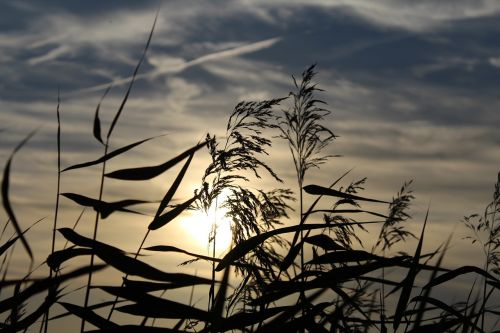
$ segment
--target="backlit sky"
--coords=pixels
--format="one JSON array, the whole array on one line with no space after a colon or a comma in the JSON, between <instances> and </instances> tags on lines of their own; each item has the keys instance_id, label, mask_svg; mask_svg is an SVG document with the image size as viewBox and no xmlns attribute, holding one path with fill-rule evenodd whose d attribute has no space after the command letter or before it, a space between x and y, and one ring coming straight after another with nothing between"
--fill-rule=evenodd
<instances>
[{"instance_id":1,"label":"backlit sky","mask_svg":"<svg viewBox=\"0 0 500 333\"><path fill-rule=\"evenodd\" d=\"M387 0L317 1L194 1L163 1L151 47L111 142L115 148L152 135L169 134L133 151L130 158L110 162L110 170L126 167L158 164L196 143L208 132L222 134L228 115L238 101L286 96L292 87L291 74L298 75L312 63L317 63L318 74L316 79L332 112L326 123L339 137L327 151L344 157L333 159L320 170L314 170L306 181L327 184L348 169L355 167L348 180L368 177L366 195L390 200L405 180L414 179L417 199L413 209L417 231L429 202L431 209L429 247L443 241L464 215L480 212L489 201L500 164L500 1L391 1ZM26 236L35 248L38 263L46 258L55 196L55 112L58 86L61 92L62 148L62 167L98 158L103 151L92 135L93 113L105 86L114 81L114 87L103 103L101 116L105 130L121 102L127 82L141 54L158 6L158 1L16 1L0 2L0 160L5 163L14 146L31 130L41 126L37 135L14 159L12 177L12 202L23 228L42 216L48 219ZM136 249L147 224L117 215L102 225L102 237L129 251ZM173 174L146 184L120 184L109 180L104 195L105 200L130 197L159 201ZM99 168L64 174L62 190L97 197ZM296 189L289 157L284 150L276 149L268 160L287 182L286 186ZM195 169L183 185L183 200L197 187L207 156L200 153L194 163ZM152 239L151 244L187 242L188 232L173 224L167 233ZM80 210L73 203L63 198L61 225L71 226ZM458 248L463 231L457 229L455 264L464 258L474 264L475 257L466 258ZM88 211L88 221L79 230L89 236L92 214ZM264 178L265 185L278 186ZM19 250L20 264L25 258Z\"/></svg>"}]
</instances>

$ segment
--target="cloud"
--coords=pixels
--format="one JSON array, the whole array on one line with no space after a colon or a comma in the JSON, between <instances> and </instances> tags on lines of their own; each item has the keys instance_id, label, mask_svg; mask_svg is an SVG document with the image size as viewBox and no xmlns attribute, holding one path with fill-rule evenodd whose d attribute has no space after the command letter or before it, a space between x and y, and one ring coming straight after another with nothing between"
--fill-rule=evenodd
<instances>
[{"instance_id":1,"label":"cloud","mask_svg":"<svg viewBox=\"0 0 500 333\"><path fill-rule=\"evenodd\" d=\"M500 57L493 57L488 59L489 64L495 67L500 68Z\"/></svg>"},{"instance_id":2,"label":"cloud","mask_svg":"<svg viewBox=\"0 0 500 333\"><path fill-rule=\"evenodd\" d=\"M271 5L268 1L259 0L259 4L268 8L284 6L315 6L334 9L347 9L361 18L380 26L396 28L420 32L433 30L447 25L459 20L474 19L494 15L500 14L500 3L495 0L442 0L438 1L434 0L411 1L391 0L381 0L377 1L365 0L354 0L350 1L340 0L283 0L273 1ZM242 0L240 1L246 4L246 1Z\"/></svg>"},{"instance_id":3,"label":"cloud","mask_svg":"<svg viewBox=\"0 0 500 333\"><path fill-rule=\"evenodd\" d=\"M189 61L185 61L179 58L164 57L164 58L158 56L154 57L149 62L156 67L153 71L143 74L136 75L136 80L152 78L155 78L159 76L180 72L190 67L202 64L206 62L219 60L227 58L239 56L259 51L271 47L282 38L277 37L235 47L204 55ZM132 76L125 78L116 80L112 82L78 90L65 94L68 96L88 92L99 91L105 89L111 84L114 86L120 86L128 83L132 80Z\"/></svg>"},{"instance_id":4,"label":"cloud","mask_svg":"<svg viewBox=\"0 0 500 333\"><path fill-rule=\"evenodd\" d=\"M414 74L418 77L423 77L430 74L441 71L449 69L454 67L460 69L467 71L473 71L476 66L480 64L480 59L470 59L459 57L453 57L451 58L440 58L436 59L433 63L427 64L419 65L413 68Z\"/></svg>"},{"instance_id":5,"label":"cloud","mask_svg":"<svg viewBox=\"0 0 500 333\"><path fill-rule=\"evenodd\" d=\"M70 53L71 49L69 46L61 45L40 56L37 56L32 58L28 60L28 64L31 65L35 65L48 61L54 60L63 55Z\"/></svg>"}]
</instances>

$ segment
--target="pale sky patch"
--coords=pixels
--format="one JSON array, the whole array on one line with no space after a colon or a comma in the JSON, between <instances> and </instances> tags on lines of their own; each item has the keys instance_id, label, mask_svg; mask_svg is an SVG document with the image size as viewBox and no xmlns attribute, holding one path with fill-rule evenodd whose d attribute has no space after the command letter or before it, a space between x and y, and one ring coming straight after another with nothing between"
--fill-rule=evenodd
<instances>
[{"instance_id":1,"label":"pale sky patch","mask_svg":"<svg viewBox=\"0 0 500 333\"><path fill-rule=\"evenodd\" d=\"M202 64L207 62L220 60L226 58L235 57L259 51L271 47L281 39L277 37L257 42L247 44L233 48L228 49L204 55L195 59L187 61L178 58L174 59L169 58L163 59L154 58L150 63L156 66L156 69L149 73L141 74L137 75L135 79L138 80L142 79L155 78L159 76L180 72L190 67ZM67 93L67 97L76 94L104 90L111 84L116 87L129 83L132 79L132 76L126 78L116 80L112 82Z\"/></svg>"}]
</instances>

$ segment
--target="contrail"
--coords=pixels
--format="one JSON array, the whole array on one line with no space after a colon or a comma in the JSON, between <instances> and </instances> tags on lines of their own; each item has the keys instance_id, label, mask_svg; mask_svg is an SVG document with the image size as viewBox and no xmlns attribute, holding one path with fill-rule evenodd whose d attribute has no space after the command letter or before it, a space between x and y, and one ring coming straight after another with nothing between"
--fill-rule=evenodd
<instances>
[{"instance_id":1,"label":"contrail","mask_svg":"<svg viewBox=\"0 0 500 333\"><path fill-rule=\"evenodd\" d=\"M180 72L190 67L198 65L207 62L251 53L271 47L282 39L281 37L276 37L252 43L212 53L207 54L175 66L165 69L157 69L151 72L137 75L135 79L136 81L142 79L154 78L158 76L163 75ZM65 96L72 96L84 93L98 91L106 89L111 84L116 87L129 83L132 79L132 76L129 77L115 80L111 82L77 90L66 93Z\"/></svg>"}]
</instances>

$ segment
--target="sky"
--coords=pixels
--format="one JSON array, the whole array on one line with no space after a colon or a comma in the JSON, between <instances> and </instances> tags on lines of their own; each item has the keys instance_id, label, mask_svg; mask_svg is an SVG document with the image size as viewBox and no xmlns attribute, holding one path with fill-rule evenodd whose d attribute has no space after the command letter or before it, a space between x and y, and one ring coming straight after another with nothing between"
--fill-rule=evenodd
<instances>
[{"instance_id":1,"label":"sky","mask_svg":"<svg viewBox=\"0 0 500 333\"><path fill-rule=\"evenodd\" d=\"M448 265L475 263L481 253L463 246L465 231L459 226L463 216L482 211L490 200L500 166L500 24L500 3L494 0L426 1L317 0L273 1L165 1L161 2L157 24L148 54L111 140L111 147L116 148L143 138L161 134L167 135L148 142L125 158L110 162L109 169L159 164L195 144L209 132L223 136L228 115L239 101L287 96L292 88L291 74L297 76L314 62L318 73L315 79L332 114L324 122L338 137L326 152L340 156L307 175L306 183L327 184L350 168L349 181L367 177L365 195L389 200L405 181L413 179L416 199L412 208L413 218L410 229L419 231L426 211L430 206L430 222L427 249L435 247L454 231L456 235ZM98 158L103 149L91 135L95 108L107 85L114 83L101 108L103 127L107 127L119 106L132 73L143 49L160 1L19 1L0 2L0 161L4 164L17 143L33 129L39 128L37 134L15 157L12 171L11 200L21 225L26 228L39 218L46 217L26 237L33 243L38 263L45 259L55 199L56 149L55 140L57 95L61 91L62 167ZM137 249L147 223L119 214L101 225L101 238L129 251ZM149 200L159 200L168 188L173 172L145 184L106 182L104 197L108 200L122 198L123 193ZM63 174L62 190L97 197L99 168ZM179 223L166 231L152 236L150 245L188 243L202 253L205 247L188 240L191 232ZM285 181L285 186L296 190L290 157L278 142L268 160ZM208 157L200 152L182 189L185 200L197 186ZM73 202L61 198L62 226L71 226L81 211ZM80 231L90 235L92 213L86 212ZM25 272L26 256L18 250L18 272ZM263 186L281 186L264 177L259 183ZM143 211L153 214L155 206L149 205ZM173 263L162 257L158 264ZM412 253L413 246L403 249Z\"/></svg>"}]
</instances>

